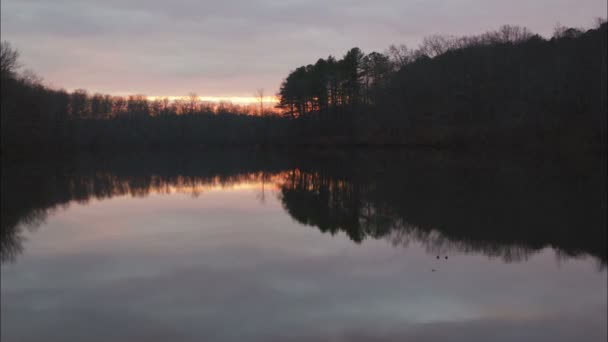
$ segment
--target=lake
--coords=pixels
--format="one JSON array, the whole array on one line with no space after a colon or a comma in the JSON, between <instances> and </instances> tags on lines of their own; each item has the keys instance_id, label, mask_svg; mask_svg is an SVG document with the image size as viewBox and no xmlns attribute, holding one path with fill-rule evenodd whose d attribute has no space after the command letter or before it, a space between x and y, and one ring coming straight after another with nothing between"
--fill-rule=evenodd
<instances>
[{"instance_id":1,"label":"lake","mask_svg":"<svg viewBox=\"0 0 608 342\"><path fill-rule=\"evenodd\" d=\"M261 341L605 341L607 337L606 161L584 156L577 159L484 157L427 151L407 152L397 150L269 151L228 149L188 153L118 153L111 155L79 155L59 160L3 162L2 177L1 292L1 341Z\"/></svg>"}]
</instances>

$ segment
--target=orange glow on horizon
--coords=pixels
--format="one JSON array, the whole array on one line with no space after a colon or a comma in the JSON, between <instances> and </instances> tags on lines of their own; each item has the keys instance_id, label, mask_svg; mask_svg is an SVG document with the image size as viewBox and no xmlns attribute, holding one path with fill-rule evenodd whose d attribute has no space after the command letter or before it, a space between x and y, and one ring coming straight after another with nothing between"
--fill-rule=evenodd
<instances>
[{"instance_id":1,"label":"orange glow on horizon","mask_svg":"<svg viewBox=\"0 0 608 342\"><path fill-rule=\"evenodd\" d=\"M159 178L153 177L152 182L154 185L143 189L130 189L123 193L114 196L138 196L152 194L170 194L175 193L190 194L196 196L209 192L216 191L249 191L253 190L278 191L281 185L290 175L290 171L283 171L274 173L257 172L238 175L231 180L222 178L218 176L207 179L199 180L195 178L178 176L173 182L165 182ZM123 189L129 189L122 183L118 188Z\"/></svg>"},{"instance_id":2,"label":"orange glow on horizon","mask_svg":"<svg viewBox=\"0 0 608 342\"><path fill-rule=\"evenodd\" d=\"M229 102L235 104L240 104L244 105L251 104L259 104L259 98L252 96L197 96L198 100L202 102L211 102L215 103L224 102ZM171 101L182 100L189 100L189 96L146 96L147 100L153 101L159 99L167 98ZM275 96L264 96L263 104L275 104L279 102L278 98Z\"/></svg>"}]
</instances>

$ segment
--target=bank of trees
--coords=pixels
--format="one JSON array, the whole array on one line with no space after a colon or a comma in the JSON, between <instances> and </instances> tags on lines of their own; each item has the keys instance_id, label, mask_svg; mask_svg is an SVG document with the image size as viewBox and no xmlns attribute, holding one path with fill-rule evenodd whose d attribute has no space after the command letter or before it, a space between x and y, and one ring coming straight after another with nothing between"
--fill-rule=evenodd
<instances>
[{"instance_id":1,"label":"bank of trees","mask_svg":"<svg viewBox=\"0 0 608 342\"><path fill-rule=\"evenodd\" d=\"M552 39L546 39L520 27L508 26L481 35L468 37L432 36L425 38L417 50L402 46L392 46L384 52L365 53L358 48L352 48L340 58L330 56L293 70L282 82L278 94L280 115L270 111L257 117L258 105L238 106L228 103L202 103L195 94L173 101L166 98L151 99L142 95L120 97L103 94L89 94L85 89L68 92L47 87L32 73L19 71L18 52L4 41L0 55L2 142L2 150L53 148L156 146L175 146L277 144L408 144L437 145L538 144L553 145L561 141L568 146L605 146L607 101L606 78L607 24L603 22L591 30L558 27Z\"/></svg>"},{"instance_id":2,"label":"bank of trees","mask_svg":"<svg viewBox=\"0 0 608 342\"><path fill-rule=\"evenodd\" d=\"M171 100L167 98L149 98L143 95L117 96L96 93L91 95L85 89L78 89L72 92L45 86L40 79L30 72L19 73L18 53L8 42L2 42L1 133L3 153L17 151L32 151L56 149L107 148L194 146L225 144L230 145L271 143L277 141L276 134L284 131L271 132L270 127L280 127L279 119L269 110L264 117L255 117L260 114L256 105L238 105L224 101L218 103L201 101L197 95L192 93L182 98Z\"/></svg>"},{"instance_id":3,"label":"bank of trees","mask_svg":"<svg viewBox=\"0 0 608 342\"><path fill-rule=\"evenodd\" d=\"M286 116L300 119L309 129L303 134L310 138L328 126L336 126L322 141L340 136L347 141L366 144L374 143L454 145L476 143L538 144L555 143L560 139L576 147L605 145L606 128L606 43L608 39L606 22L601 22L593 29L557 28L552 39L546 39L522 27L508 26L476 36L458 37L437 35L425 38L417 49L410 49L405 46L392 46L384 53L372 52L366 55L358 48L351 49L340 60L330 56L315 63L297 68L286 77L279 90L280 107Z\"/></svg>"},{"instance_id":4,"label":"bank of trees","mask_svg":"<svg viewBox=\"0 0 608 342\"><path fill-rule=\"evenodd\" d=\"M311 113L358 109L377 103L389 86L395 83L399 72L411 65L443 55L451 51L483 46L495 46L503 44L519 44L534 38L543 39L532 34L525 28L504 25L499 30L472 37L459 37L435 35L425 38L418 49L409 49L406 45L390 46L384 53L374 52L365 55L358 47L350 49L340 60L331 55L326 59L320 59L314 64L299 67L290 73L282 83L279 93L280 101L279 106L285 115L292 117L300 117Z\"/></svg>"}]
</instances>

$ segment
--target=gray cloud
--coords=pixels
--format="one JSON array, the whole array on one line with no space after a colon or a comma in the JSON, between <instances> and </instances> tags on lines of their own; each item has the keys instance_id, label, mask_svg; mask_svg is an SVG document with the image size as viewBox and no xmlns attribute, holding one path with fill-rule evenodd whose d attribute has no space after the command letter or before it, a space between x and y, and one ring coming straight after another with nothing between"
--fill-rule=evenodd
<instances>
[{"instance_id":1,"label":"gray cloud","mask_svg":"<svg viewBox=\"0 0 608 342\"><path fill-rule=\"evenodd\" d=\"M4 0L1 4L1 22L2 38L10 41L22 51L23 63L57 86L115 93L137 92L152 95L181 95L193 91L203 95L223 95L250 96L254 89L262 87L273 93L289 70L330 54L341 56L349 47L358 46L365 51L382 50L392 43L415 45L426 35L438 33L472 34L494 28L505 23L523 25L542 34L549 35L557 22L574 26L590 26L595 18L607 15L605 0L497 1L467 0L352 1L340 0L329 3L321 0L257 1L129 1L57 0L52 2L39 0Z\"/></svg>"}]
</instances>

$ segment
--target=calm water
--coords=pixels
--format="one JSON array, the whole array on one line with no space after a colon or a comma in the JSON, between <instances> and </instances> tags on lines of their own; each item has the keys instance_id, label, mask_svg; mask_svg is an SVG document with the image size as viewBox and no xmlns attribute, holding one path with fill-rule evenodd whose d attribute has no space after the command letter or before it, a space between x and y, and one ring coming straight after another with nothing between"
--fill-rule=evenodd
<instances>
[{"instance_id":1,"label":"calm water","mask_svg":"<svg viewBox=\"0 0 608 342\"><path fill-rule=\"evenodd\" d=\"M607 336L606 201L603 161L587 159L565 162L488 160L426 153L380 152L341 152L295 155L241 151L224 151L187 155L83 156L62 161L6 164L2 173L1 341L370 341L605 341Z\"/></svg>"}]
</instances>

